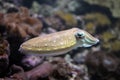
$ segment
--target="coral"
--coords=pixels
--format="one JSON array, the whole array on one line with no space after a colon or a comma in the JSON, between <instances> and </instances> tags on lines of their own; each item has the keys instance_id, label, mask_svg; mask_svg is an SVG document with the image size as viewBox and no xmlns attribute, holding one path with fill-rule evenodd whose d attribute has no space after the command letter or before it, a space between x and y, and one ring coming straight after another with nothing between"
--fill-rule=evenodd
<instances>
[{"instance_id":1,"label":"coral","mask_svg":"<svg viewBox=\"0 0 120 80\"><path fill-rule=\"evenodd\" d=\"M92 34L95 33L95 24L91 22L88 22L85 26L85 30Z\"/></svg>"},{"instance_id":2,"label":"coral","mask_svg":"<svg viewBox=\"0 0 120 80\"><path fill-rule=\"evenodd\" d=\"M65 0L67 1L62 0L60 1L56 1L57 6L56 6L58 10L67 11L71 12L75 11L75 10L79 5L79 4L76 0L72 1L74 0Z\"/></svg>"},{"instance_id":3,"label":"coral","mask_svg":"<svg viewBox=\"0 0 120 80\"><path fill-rule=\"evenodd\" d=\"M69 64L67 60L66 62L66 60L59 57L55 57L57 58L54 58L50 60L52 64L53 64L55 68L51 76L49 77L53 79L51 80L55 79L53 80L59 80L63 79L68 80L76 80L83 79L84 80L83 76L86 76L81 73L84 73L85 71L82 72L82 70L85 70L81 68L83 67L79 66L76 65L71 63L71 61Z\"/></svg>"},{"instance_id":4,"label":"coral","mask_svg":"<svg viewBox=\"0 0 120 80\"><path fill-rule=\"evenodd\" d=\"M86 1L80 0L25 0L0 0L0 33L2 37L0 37L0 80L56 80L120 80L120 61L119 57L120 57L119 53L120 49L120 19L118 18L113 18L116 17L120 17L119 13L120 11L118 6L120 1L110 0L84 0ZM74 27L82 28L94 35L96 37L100 39L100 44L94 45L93 47L87 48L78 48L67 53L71 53L68 56L64 57L65 55L58 56L52 57L44 57L35 56L20 54L18 54L22 52L18 51L18 50L21 44L22 43L27 40L34 37L40 35L41 36L45 34L51 33L71 28ZM30 12L29 12L27 8L21 7L21 5L23 5L29 8ZM112 15L111 13L110 11L112 11ZM39 33L44 33L42 34ZM10 43L10 48L9 46Z\"/></svg>"},{"instance_id":5,"label":"coral","mask_svg":"<svg viewBox=\"0 0 120 80\"><path fill-rule=\"evenodd\" d=\"M77 26L78 22L77 24L77 20L73 14L62 11L56 11L50 16L46 17L44 22L49 26L47 27L51 27L55 29L60 31L61 30L67 29Z\"/></svg>"},{"instance_id":6,"label":"coral","mask_svg":"<svg viewBox=\"0 0 120 80\"><path fill-rule=\"evenodd\" d=\"M64 30L66 28L62 21L60 20L61 19L55 16L49 16L51 17L46 17L44 21L47 26L52 28L58 31Z\"/></svg>"},{"instance_id":7,"label":"coral","mask_svg":"<svg viewBox=\"0 0 120 80\"><path fill-rule=\"evenodd\" d=\"M38 36L40 34L42 26L42 22L38 19L34 17L30 16L30 14L27 8L21 7L16 9L18 9L18 12L13 12L15 11L11 12L10 10L10 13L0 13L0 30L1 36L5 37L8 41L10 45L10 53L12 53L9 57L11 65L12 64L17 64L21 65L20 63L22 59L23 55L21 54L17 54L20 53L18 50L21 43L26 40L32 37Z\"/></svg>"},{"instance_id":8,"label":"coral","mask_svg":"<svg viewBox=\"0 0 120 80\"><path fill-rule=\"evenodd\" d=\"M3 13L7 12L7 9L11 7L15 7L15 5L11 3L7 2L9 1L3 0L5 1L1 0L0 1L0 14L2 12Z\"/></svg>"},{"instance_id":9,"label":"coral","mask_svg":"<svg viewBox=\"0 0 120 80\"><path fill-rule=\"evenodd\" d=\"M38 80L38 79L47 77L53 72L54 68L52 64L48 62L44 62L44 63L31 70L27 72L26 73L28 79L31 80Z\"/></svg>"},{"instance_id":10,"label":"coral","mask_svg":"<svg viewBox=\"0 0 120 80\"><path fill-rule=\"evenodd\" d=\"M103 42L101 46L103 47L101 48L108 50L108 52L111 48L111 43L109 42Z\"/></svg>"},{"instance_id":11,"label":"coral","mask_svg":"<svg viewBox=\"0 0 120 80\"><path fill-rule=\"evenodd\" d=\"M101 40L102 45L101 45L103 49L108 49L110 51L119 51L120 49L120 40L119 40L117 35L116 34L117 32L113 34L112 32L108 31L106 32L104 32L100 37L102 41Z\"/></svg>"},{"instance_id":12,"label":"coral","mask_svg":"<svg viewBox=\"0 0 120 80\"><path fill-rule=\"evenodd\" d=\"M115 80L118 79L120 79L118 76L120 76L120 74L117 72L120 65L118 64L120 64L119 59L120 58L118 58L114 55L113 54L115 53L111 53L107 54L106 53L102 51L98 51L98 52L91 53L87 55L86 60L86 64L88 68L89 75L91 76L91 80L95 79L96 80L105 80L103 79L108 80L112 79L111 78Z\"/></svg>"},{"instance_id":13,"label":"coral","mask_svg":"<svg viewBox=\"0 0 120 80\"><path fill-rule=\"evenodd\" d=\"M7 41L0 37L0 76L4 76L6 73L7 69L9 65L9 56L10 52L9 47L9 43Z\"/></svg>"},{"instance_id":14,"label":"coral","mask_svg":"<svg viewBox=\"0 0 120 80\"><path fill-rule=\"evenodd\" d=\"M111 50L114 51L120 51L120 40L116 40L112 42L111 43Z\"/></svg>"},{"instance_id":15,"label":"coral","mask_svg":"<svg viewBox=\"0 0 120 80\"><path fill-rule=\"evenodd\" d=\"M112 39L116 38L116 35L109 31L105 31L107 32L102 33L101 38L103 41L103 42L107 42L111 40Z\"/></svg>"},{"instance_id":16,"label":"coral","mask_svg":"<svg viewBox=\"0 0 120 80\"><path fill-rule=\"evenodd\" d=\"M104 14L96 12L97 13L90 13L85 15L84 19L87 21L91 21L97 25L105 26L106 25L110 25L111 23L110 19Z\"/></svg>"},{"instance_id":17,"label":"coral","mask_svg":"<svg viewBox=\"0 0 120 80\"><path fill-rule=\"evenodd\" d=\"M27 70L33 68L39 64L43 62L44 57L36 56L30 55L26 55L22 60L22 64L25 70L26 68Z\"/></svg>"},{"instance_id":18,"label":"coral","mask_svg":"<svg viewBox=\"0 0 120 80\"><path fill-rule=\"evenodd\" d=\"M73 14L61 11L56 11L54 14L64 21L67 26L73 27L77 25L77 21L74 15Z\"/></svg>"},{"instance_id":19,"label":"coral","mask_svg":"<svg viewBox=\"0 0 120 80\"><path fill-rule=\"evenodd\" d=\"M11 75L10 76L5 78L5 80L12 80L10 79L15 80L28 80L27 77L27 76L24 71L22 67L21 69L21 67L16 65L12 65L10 68L11 72L10 71Z\"/></svg>"},{"instance_id":20,"label":"coral","mask_svg":"<svg viewBox=\"0 0 120 80\"><path fill-rule=\"evenodd\" d=\"M42 4L42 5L36 1L33 1L31 11L35 12L36 13L41 14L45 16L51 15L53 11L53 7L49 5L46 5Z\"/></svg>"},{"instance_id":21,"label":"coral","mask_svg":"<svg viewBox=\"0 0 120 80\"><path fill-rule=\"evenodd\" d=\"M79 64L84 63L85 63L85 58L88 53L88 50L84 50L83 52L79 52L78 54L77 51L73 58L74 62Z\"/></svg>"},{"instance_id":22,"label":"coral","mask_svg":"<svg viewBox=\"0 0 120 80\"><path fill-rule=\"evenodd\" d=\"M41 9L38 8L40 8L40 4L38 4L35 0L32 4L32 9L30 9L36 13L39 13Z\"/></svg>"},{"instance_id":23,"label":"coral","mask_svg":"<svg viewBox=\"0 0 120 80\"><path fill-rule=\"evenodd\" d=\"M30 16L30 14L27 8L21 7L19 10L19 12L8 13L1 15L2 19L1 18L0 22L1 20L0 25L5 27L8 34L8 36L17 36L23 38L23 39L29 37L38 36L41 30L42 26L42 25L41 21L36 18Z\"/></svg>"},{"instance_id":24,"label":"coral","mask_svg":"<svg viewBox=\"0 0 120 80\"><path fill-rule=\"evenodd\" d=\"M116 31L115 33L114 29L111 33L111 31L107 31L103 33L100 35L102 45L101 43L101 46L102 48L107 50L110 51L119 51L120 49L120 41L118 36L120 36L116 34L119 32Z\"/></svg>"},{"instance_id":25,"label":"coral","mask_svg":"<svg viewBox=\"0 0 120 80\"><path fill-rule=\"evenodd\" d=\"M84 15L83 19L85 22L85 24L84 29L93 34L96 33L96 34L100 34L108 29L109 29L110 25L111 25L111 21L107 15L97 12L93 13L89 13L85 14L85 17Z\"/></svg>"}]
</instances>

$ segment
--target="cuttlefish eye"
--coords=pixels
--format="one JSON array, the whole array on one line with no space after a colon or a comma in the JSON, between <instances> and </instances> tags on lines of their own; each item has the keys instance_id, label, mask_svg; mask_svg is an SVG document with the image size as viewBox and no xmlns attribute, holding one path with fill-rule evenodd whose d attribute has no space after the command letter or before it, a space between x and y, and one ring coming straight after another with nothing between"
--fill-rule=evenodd
<instances>
[{"instance_id":1,"label":"cuttlefish eye","mask_svg":"<svg viewBox=\"0 0 120 80\"><path fill-rule=\"evenodd\" d=\"M79 32L75 34L76 38L84 38L85 34L84 36L84 32Z\"/></svg>"}]
</instances>

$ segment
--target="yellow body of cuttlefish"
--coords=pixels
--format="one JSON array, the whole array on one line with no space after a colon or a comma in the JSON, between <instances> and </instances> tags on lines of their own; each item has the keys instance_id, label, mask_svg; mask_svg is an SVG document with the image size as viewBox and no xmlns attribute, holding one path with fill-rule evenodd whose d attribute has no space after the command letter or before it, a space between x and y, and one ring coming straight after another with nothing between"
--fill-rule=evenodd
<instances>
[{"instance_id":1,"label":"yellow body of cuttlefish","mask_svg":"<svg viewBox=\"0 0 120 80\"><path fill-rule=\"evenodd\" d=\"M87 32L83 30L77 28L74 28L66 30L53 33L42 36L39 36L35 38L33 38L27 41L22 44L21 45L19 50L24 53L29 54L40 55L41 57L41 55L45 56L43 55L50 56L48 55L53 56L63 54L69 52L69 51L78 47L89 47L99 42L99 40L91 35Z\"/></svg>"}]
</instances>

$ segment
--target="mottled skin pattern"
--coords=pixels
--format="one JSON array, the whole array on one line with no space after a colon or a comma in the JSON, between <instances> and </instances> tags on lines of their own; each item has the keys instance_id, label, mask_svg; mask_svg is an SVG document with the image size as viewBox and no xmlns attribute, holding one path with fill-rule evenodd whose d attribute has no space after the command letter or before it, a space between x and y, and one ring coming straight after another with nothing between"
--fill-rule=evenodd
<instances>
[{"instance_id":1,"label":"mottled skin pattern","mask_svg":"<svg viewBox=\"0 0 120 80\"><path fill-rule=\"evenodd\" d=\"M79 41L79 39L77 39L76 33L80 32L84 32L84 31L77 28L73 28L71 29L62 31L54 33L53 33L46 35L37 37L29 40L23 43L20 47L20 51L24 52L22 53L26 53L30 54L28 53L32 54L30 53L35 54L40 54L49 55L54 54L52 55L62 54L67 52L77 47L83 47L81 46L84 42ZM87 33L84 33L88 35L85 35L91 38L91 42L92 42L94 42L90 45L95 44L95 40L94 40L95 38L90 35L90 34L86 32ZM93 41L92 40L93 38Z\"/></svg>"}]
</instances>

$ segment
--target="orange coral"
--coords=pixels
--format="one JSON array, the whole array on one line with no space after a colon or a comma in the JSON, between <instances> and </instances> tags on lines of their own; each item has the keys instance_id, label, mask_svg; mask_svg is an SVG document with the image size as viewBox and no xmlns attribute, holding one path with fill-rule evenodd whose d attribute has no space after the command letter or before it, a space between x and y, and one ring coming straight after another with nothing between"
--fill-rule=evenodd
<instances>
[{"instance_id":1,"label":"orange coral","mask_svg":"<svg viewBox=\"0 0 120 80\"><path fill-rule=\"evenodd\" d=\"M25 38L29 36L38 36L41 30L42 26L42 22L38 19L30 16L29 12L27 8L21 7L18 12L3 14L1 12L0 17L0 25L5 26L6 30L8 34L8 35L12 36L10 35L14 36L18 36L22 38Z\"/></svg>"}]
</instances>

